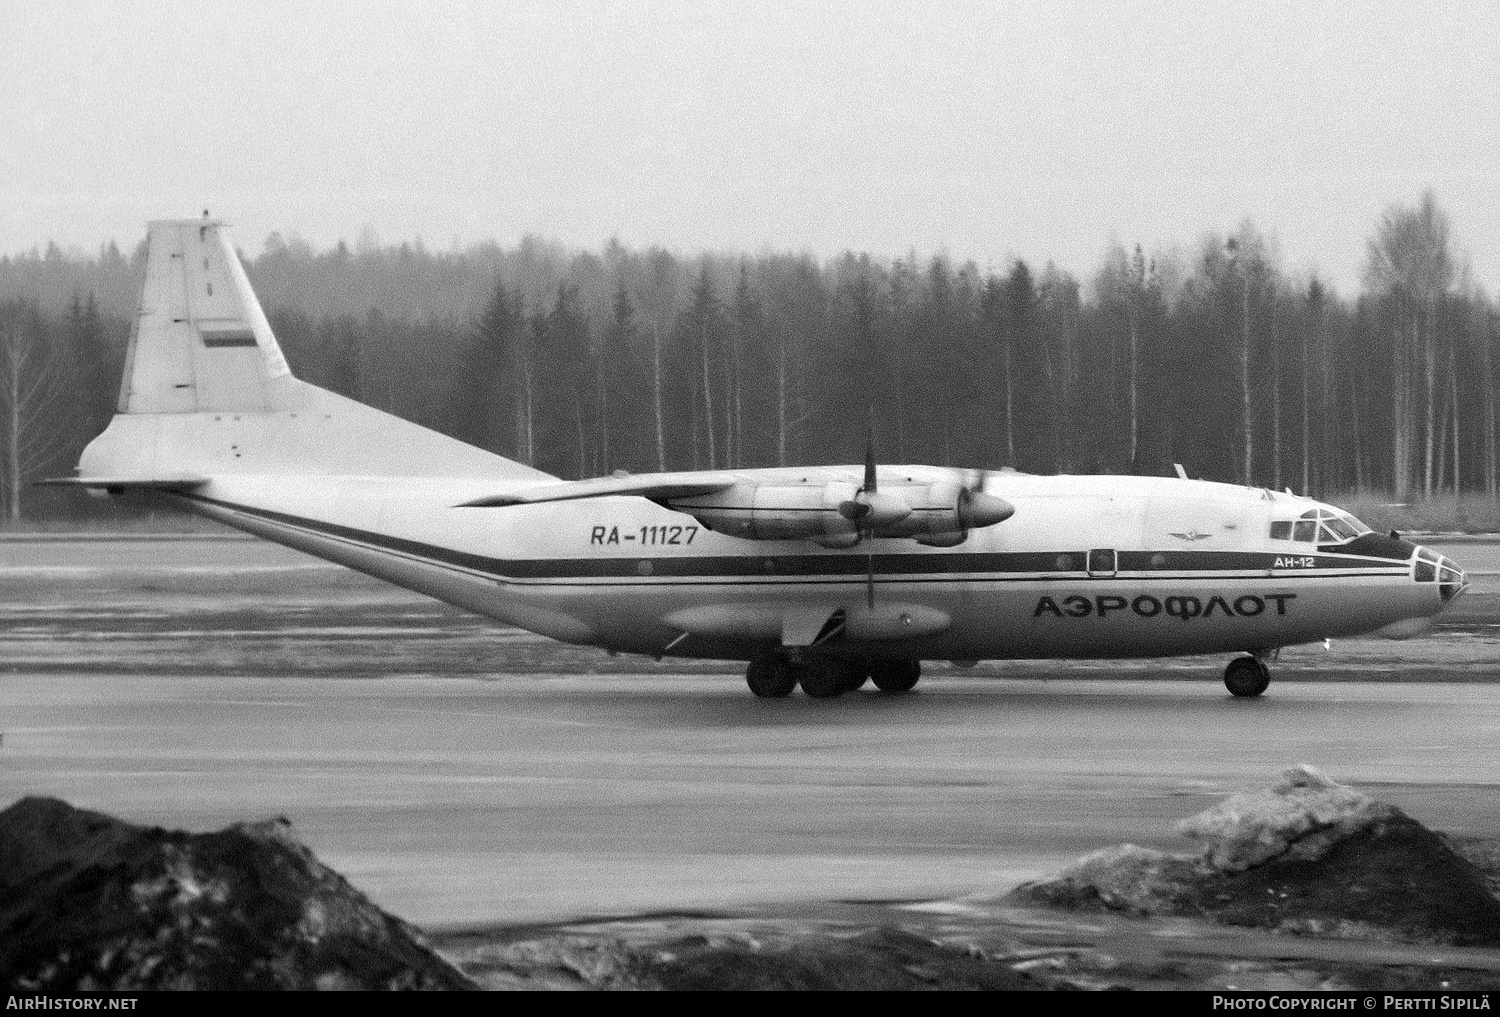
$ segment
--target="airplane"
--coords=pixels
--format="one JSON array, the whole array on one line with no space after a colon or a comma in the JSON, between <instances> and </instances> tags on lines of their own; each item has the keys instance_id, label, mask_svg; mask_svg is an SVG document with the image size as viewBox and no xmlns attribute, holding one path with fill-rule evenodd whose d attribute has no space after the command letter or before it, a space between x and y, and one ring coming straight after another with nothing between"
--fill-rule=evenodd
<instances>
[{"instance_id":1,"label":"airplane","mask_svg":"<svg viewBox=\"0 0 1500 1017\"><path fill-rule=\"evenodd\" d=\"M1175 477L1041 475L876 463L872 452L861 465L678 472L564 480L295 379L219 219L150 222L146 277L115 417L81 454L76 476L51 480L114 496L143 494L525 630L610 652L747 662L746 682L755 696L832 698L865 686L900 694L916 686L924 660L1107 659L1234 653L1222 676L1233 697L1258 697L1270 684L1269 662L1283 647L1367 633L1403 638L1421 632L1467 585L1456 563L1396 535L1380 535L1334 506L1285 492Z\"/></svg>"}]
</instances>

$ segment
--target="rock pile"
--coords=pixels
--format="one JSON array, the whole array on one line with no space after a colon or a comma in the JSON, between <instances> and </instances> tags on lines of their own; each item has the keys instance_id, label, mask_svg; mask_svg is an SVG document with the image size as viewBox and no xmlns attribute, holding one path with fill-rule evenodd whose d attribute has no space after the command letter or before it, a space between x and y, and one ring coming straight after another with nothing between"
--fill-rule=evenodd
<instances>
[{"instance_id":1,"label":"rock pile","mask_svg":"<svg viewBox=\"0 0 1500 1017\"><path fill-rule=\"evenodd\" d=\"M1018 887L1013 897L1023 903L1116 910L1132 914L1195 917L1229 924L1332 937L1389 938L1411 942L1500 947L1500 903L1481 870L1453 851L1443 838L1401 812L1304 766L1292 768L1266 792L1239 794L1178 824L1178 832L1204 842L1197 855L1175 855L1126 844L1090 854L1055 878Z\"/></svg>"},{"instance_id":2,"label":"rock pile","mask_svg":"<svg viewBox=\"0 0 1500 1017\"><path fill-rule=\"evenodd\" d=\"M660 915L622 923L530 930L532 939L487 941L485 932L449 933L444 947L483 988L498 990L688 990L692 991L807 990L1037 990L1053 985L974 949L955 949L925 935L886 924L876 926L769 917L757 920Z\"/></svg>"},{"instance_id":3,"label":"rock pile","mask_svg":"<svg viewBox=\"0 0 1500 1017\"><path fill-rule=\"evenodd\" d=\"M198 834L137 826L54 799L31 797L0 812L0 982L16 989L70 991L165 989L468 989L474 984L421 942L416 930L376 907L296 840L286 819L238 825L214 833Z\"/></svg>"}]
</instances>

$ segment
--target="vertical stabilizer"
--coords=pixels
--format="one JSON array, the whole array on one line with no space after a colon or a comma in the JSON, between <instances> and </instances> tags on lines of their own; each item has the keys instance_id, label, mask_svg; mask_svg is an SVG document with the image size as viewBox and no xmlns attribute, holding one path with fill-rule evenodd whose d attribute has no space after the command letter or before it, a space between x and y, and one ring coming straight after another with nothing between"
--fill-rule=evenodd
<instances>
[{"instance_id":1,"label":"vertical stabilizer","mask_svg":"<svg viewBox=\"0 0 1500 1017\"><path fill-rule=\"evenodd\" d=\"M200 220L166 220L149 223L146 281L127 356L116 417L82 454L78 476L147 485L184 478L242 474L481 477L522 483L556 479L549 475L294 378L221 222L206 217Z\"/></svg>"},{"instance_id":2,"label":"vertical stabilizer","mask_svg":"<svg viewBox=\"0 0 1500 1017\"><path fill-rule=\"evenodd\" d=\"M118 406L121 413L169 413L281 409L291 373L220 220L197 220L166 220L149 223L147 274Z\"/></svg>"}]
</instances>

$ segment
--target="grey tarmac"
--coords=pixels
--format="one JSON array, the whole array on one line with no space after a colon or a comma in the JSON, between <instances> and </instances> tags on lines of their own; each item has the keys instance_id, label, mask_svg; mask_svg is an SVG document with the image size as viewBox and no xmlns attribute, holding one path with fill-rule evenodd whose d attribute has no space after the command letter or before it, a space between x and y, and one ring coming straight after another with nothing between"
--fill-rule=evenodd
<instances>
[{"instance_id":1,"label":"grey tarmac","mask_svg":"<svg viewBox=\"0 0 1500 1017\"><path fill-rule=\"evenodd\" d=\"M0 800L45 793L132 820L198 829L286 814L319 856L397 915L433 927L799 901L927 899L994 893L1058 868L1090 849L1123 841L1183 851L1170 826L1228 792L1263 785L1288 764L1303 762L1401 807L1428 826L1466 837L1500 838L1500 685L1494 684L1500 583L1480 574L1458 620L1410 643L1352 642L1288 651L1266 698L1234 701L1218 682L1222 659L1076 664L1013 662L966 671L936 665L912 696L864 692L825 702L750 698L736 668L627 661L546 643L255 541L7 541L0 544ZM1473 571L1500 560L1491 545L1438 547ZM1399 680L1408 668L1458 677L1420 685Z\"/></svg>"}]
</instances>

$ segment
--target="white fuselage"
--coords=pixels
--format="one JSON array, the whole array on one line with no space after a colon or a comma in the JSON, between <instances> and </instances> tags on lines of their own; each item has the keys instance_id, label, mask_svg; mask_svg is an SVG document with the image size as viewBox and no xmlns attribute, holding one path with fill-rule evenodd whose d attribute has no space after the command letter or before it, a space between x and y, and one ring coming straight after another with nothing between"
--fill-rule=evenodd
<instances>
[{"instance_id":1,"label":"white fuselage","mask_svg":"<svg viewBox=\"0 0 1500 1017\"><path fill-rule=\"evenodd\" d=\"M548 637L621 651L748 660L747 679L756 695L837 695L867 678L884 691L909 691L924 659L1120 657L1251 651L1383 629L1408 633L1462 589L1462 571L1407 542L1360 532L1359 523L1311 500L1229 485L1161 478L1041 476L910 466L845 466L623 475L571 483L294 378L221 221L157 220L148 227L146 274L115 417L83 452L76 476L52 481L114 494L140 491L181 503L243 529ZM1225 675L1236 696L1264 691L1266 670L1256 660Z\"/></svg>"},{"instance_id":2,"label":"white fuselage","mask_svg":"<svg viewBox=\"0 0 1500 1017\"><path fill-rule=\"evenodd\" d=\"M1033 476L1008 473L990 475L985 488L1016 506L1013 519L971 532L962 544L942 549L900 539L874 539L842 551L800 540L758 541L712 533L692 517L635 497L610 497L495 508L454 507L494 489L485 479L241 475L219 477L184 498L197 510L235 526L485 615L562 640L634 653L749 659L780 643L807 618L814 627L838 610L848 622L844 635L826 645L831 652L924 659L1101 658L1254 651L1367 632L1435 614L1444 604L1436 583L1415 581L1415 558L1370 557L1269 536L1273 519L1294 517L1317 502L1262 490L1199 481L1115 476ZM794 480L810 470L765 470L743 475ZM857 479L859 467L812 467L821 480L846 472ZM919 473L929 468L881 467L882 480ZM875 611L868 608L867 571L873 563Z\"/></svg>"}]
</instances>

